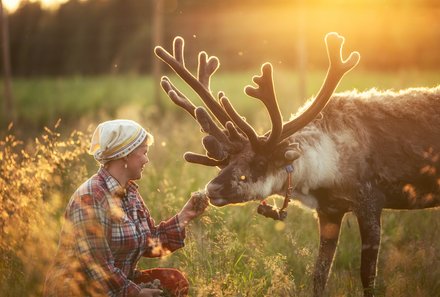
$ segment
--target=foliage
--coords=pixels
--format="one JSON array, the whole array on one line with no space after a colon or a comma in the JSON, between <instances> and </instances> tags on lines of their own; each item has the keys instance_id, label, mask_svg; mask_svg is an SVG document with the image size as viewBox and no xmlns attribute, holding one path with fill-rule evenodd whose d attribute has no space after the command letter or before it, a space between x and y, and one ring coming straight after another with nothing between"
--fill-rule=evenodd
<instances>
[{"instance_id":1,"label":"foliage","mask_svg":"<svg viewBox=\"0 0 440 297\"><path fill-rule=\"evenodd\" d=\"M84 132L73 132L67 140L61 140L58 133L46 128L45 133L35 140L33 144L26 145L11 133L0 141L0 160L2 165L0 171L0 269L1 273L0 292L6 292L6 296L15 296L29 294L34 290L39 291L44 280L44 273L56 249L60 215L67 201L66 196L77 183L82 180L86 174L85 167L80 161L80 157L85 151Z\"/></svg>"}]
</instances>

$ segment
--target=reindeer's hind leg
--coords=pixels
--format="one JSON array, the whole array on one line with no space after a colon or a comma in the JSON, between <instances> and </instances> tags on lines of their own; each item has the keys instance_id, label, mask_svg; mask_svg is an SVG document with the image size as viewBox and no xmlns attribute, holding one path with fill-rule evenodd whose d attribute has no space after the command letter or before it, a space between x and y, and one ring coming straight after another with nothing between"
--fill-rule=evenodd
<instances>
[{"instance_id":1,"label":"reindeer's hind leg","mask_svg":"<svg viewBox=\"0 0 440 297\"><path fill-rule=\"evenodd\" d=\"M363 285L365 297L374 297L374 286L375 282L377 261L380 243L381 233L381 215L384 198L384 195L377 189L368 182L366 185L361 187L359 193L361 197L359 198L360 203L359 207L355 212L358 219L362 244L361 261L361 280Z\"/></svg>"},{"instance_id":2,"label":"reindeer's hind leg","mask_svg":"<svg viewBox=\"0 0 440 297\"><path fill-rule=\"evenodd\" d=\"M314 296L317 297L322 296L328 277L333 260L338 241L341 223L344 213L330 214L320 211L318 211L319 226L320 234L320 243L318 255L314 269Z\"/></svg>"}]
</instances>

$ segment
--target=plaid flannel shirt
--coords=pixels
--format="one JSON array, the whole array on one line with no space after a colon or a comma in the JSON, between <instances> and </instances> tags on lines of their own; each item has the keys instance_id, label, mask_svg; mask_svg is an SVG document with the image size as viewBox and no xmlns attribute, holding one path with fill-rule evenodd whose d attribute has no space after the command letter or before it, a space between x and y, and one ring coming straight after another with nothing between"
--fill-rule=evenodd
<instances>
[{"instance_id":1,"label":"plaid flannel shirt","mask_svg":"<svg viewBox=\"0 0 440 297\"><path fill-rule=\"evenodd\" d=\"M71 296L76 296L75 291L81 291L82 296L86 295L129 296L136 296L141 288L132 281L137 275L136 265L141 256L156 257L164 255L184 246L185 230L180 228L177 215L156 226L138 191L137 186L133 181L124 191L117 181L102 167L95 175L78 188L70 200L65 213L66 222L61 233L60 244L57 255L55 267L46 282L46 286L50 287L49 282L57 286L67 286ZM61 293L57 287L46 295L51 296L65 296L66 292Z\"/></svg>"}]
</instances>

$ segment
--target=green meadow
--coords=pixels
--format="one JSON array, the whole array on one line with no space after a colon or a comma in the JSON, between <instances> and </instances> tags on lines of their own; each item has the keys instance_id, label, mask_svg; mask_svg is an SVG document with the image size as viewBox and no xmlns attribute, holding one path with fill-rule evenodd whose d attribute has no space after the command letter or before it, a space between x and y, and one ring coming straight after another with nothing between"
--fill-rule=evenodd
<instances>
[{"instance_id":1,"label":"green meadow","mask_svg":"<svg viewBox=\"0 0 440 297\"><path fill-rule=\"evenodd\" d=\"M0 245L0 295L5 297L14 296L41 296L44 277L56 248L64 207L75 188L97 170L97 164L86 152L91 130L99 121L116 118L130 118L138 121L155 135L155 143L149 152L150 161L139 184L141 192L156 221L164 220L178 212L192 192L202 188L217 172L217 168L210 168L184 162L182 156L185 151L202 152L200 127L193 119L175 106L162 94L160 107L152 96L157 83L148 76L131 75L121 76L21 79L13 80L13 87L17 121L7 130L8 123L2 124L0 144L0 159L2 163L0 174L0 229L2 238ZM187 230L186 247L162 259L142 259L140 268L158 267L176 267L185 272L191 283L191 296L248 296L312 296L312 273L318 246L317 220L313 211L291 202L285 222L276 222L256 214L257 201L246 204L219 208L209 207L201 218L191 223ZM435 210L405 212L387 211L383 213L382 241L378 263L377 296L396 297L404 296L426 297L439 296L440 288L440 213ZM351 213L344 218L340 241L326 291L329 296L354 297L363 295L359 274L361 245L356 219ZM337 90L400 89L410 87L434 87L440 84L440 72L423 72L414 70L389 72L369 72L361 69L348 73ZM215 92L223 90L242 114L262 133L270 127L268 116L261 103L244 95L242 90L256 73L218 73L213 77L212 88ZM298 91L299 74L274 67L274 81L281 109L285 119L318 90L325 75L323 71L312 71L306 76L305 97L301 97ZM172 75L172 80L194 98L193 94ZM281 197L268 198L280 206Z\"/></svg>"},{"instance_id":2,"label":"green meadow","mask_svg":"<svg viewBox=\"0 0 440 297\"><path fill-rule=\"evenodd\" d=\"M60 118L74 128L78 128L78 120L88 118L86 123L99 121L99 117L110 118L121 116L133 117L132 108L136 109L137 116L141 115L146 118L157 115L162 118L163 113L178 113L175 120L180 119L180 113L163 94L160 102L164 107L159 115L153 95L158 82L154 82L150 76L134 75L94 76L79 76L73 77L17 79L13 80L13 86L18 124L25 128L31 127L40 128L54 123ZM386 72L374 72L355 69L344 77L337 91L356 89L360 91L376 88L380 90L391 89L399 89L411 87L436 87L440 82L440 72L436 71L401 70ZM299 78L298 73L280 68L274 65L274 82L281 110L286 120L293 113L309 98L317 93L325 76L325 72L316 70L308 72L305 77L304 98L298 93ZM252 83L251 77L260 73L257 67L253 72L249 71L245 73L223 73L220 69L212 79L212 88L214 92L224 91L234 104L249 120L260 119L260 113L264 114L263 105L255 100L248 97L243 93L243 88ZM186 91L189 90L177 79L171 74L171 79L176 82L176 85ZM3 93L3 83L0 88ZM196 96L187 91L192 96Z\"/></svg>"}]
</instances>

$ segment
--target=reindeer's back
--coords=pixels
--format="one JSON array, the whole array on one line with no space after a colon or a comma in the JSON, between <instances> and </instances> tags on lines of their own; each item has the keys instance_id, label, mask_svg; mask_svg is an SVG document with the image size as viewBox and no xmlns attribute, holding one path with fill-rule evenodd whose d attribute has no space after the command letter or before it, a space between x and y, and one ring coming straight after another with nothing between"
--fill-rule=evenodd
<instances>
[{"instance_id":1,"label":"reindeer's back","mask_svg":"<svg viewBox=\"0 0 440 297\"><path fill-rule=\"evenodd\" d=\"M362 148L360 152L372 166L379 166L383 170L397 170L403 174L402 169L407 162L410 167L415 162L419 165L431 155L440 154L440 86L435 88L416 88L403 90L398 92L388 91L381 92L374 90L360 93L355 91L337 94L333 97L324 111L323 125L330 134L343 130L351 131Z\"/></svg>"},{"instance_id":2,"label":"reindeer's back","mask_svg":"<svg viewBox=\"0 0 440 297\"><path fill-rule=\"evenodd\" d=\"M324 116L319 125L330 135L336 135L342 131L350 131L354 141L358 142L359 150L355 156L343 156L346 162L360 162L360 176L374 175L380 180L391 183L408 184L418 182L427 178L436 181L440 173L440 86L433 88L416 88L408 89L397 92L372 90L360 93L355 91L335 94L323 112Z\"/></svg>"}]
</instances>

